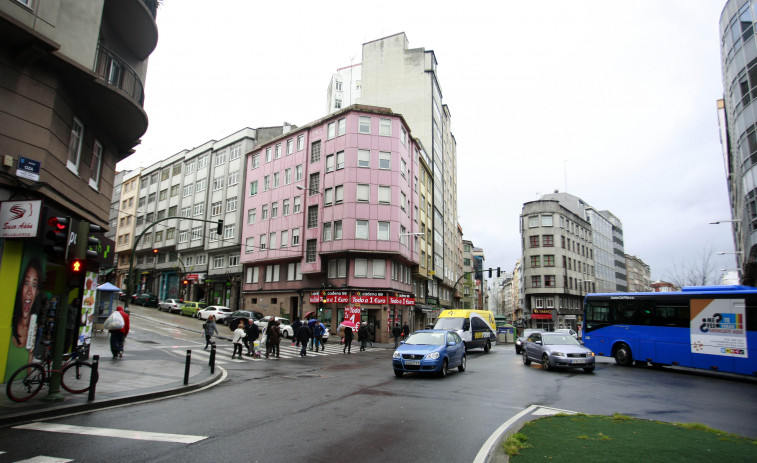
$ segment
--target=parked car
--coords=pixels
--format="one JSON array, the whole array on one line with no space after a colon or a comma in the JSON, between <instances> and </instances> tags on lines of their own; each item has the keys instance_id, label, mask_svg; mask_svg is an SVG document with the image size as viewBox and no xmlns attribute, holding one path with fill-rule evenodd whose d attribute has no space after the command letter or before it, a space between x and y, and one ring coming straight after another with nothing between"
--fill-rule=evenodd
<instances>
[{"instance_id":1,"label":"parked car","mask_svg":"<svg viewBox=\"0 0 757 463\"><path fill-rule=\"evenodd\" d=\"M235 330L240 320L244 320L246 325L248 319L258 320L262 319L265 315L263 313L256 311L242 310L240 311L235 311L230 315L224 319L224 324L228 325L231 331Z\"/></svg>"},{"instance_id":2,"label":"parked car","mask_svg":"<svg viewBox=\"0 0 757 463\"><path fill-rule=\"evenodd\" d=\"M214 316L217 323L222 323L227 317L233 313L233 312L230 308L222 306L209 306L203 309L202 309L197 312L198 319L207 320L211 314Z\"/></svg>"},{"instance_id":3,"label":"parked car","mask_svg":"<svg viewBox=\"0 0 757 463\"><path fill-rule=\"evenodd\" d=\"M561 334L567 334L571 336L576 339L578 338L578 333L572 329L568 328L569 329L558 329L553 332Z\"/></svg>"},{"instance_id":4,"label":"parked car","mask_svg":"<svg viewBox=\"0 0 757 463\"><path fill-rule=\"evenodd\" d=\"M434 373L442 377L446 376L450 369L457 367L460 372L466 371L466 356L465 345L461 337L454 331L440 330L434 329L432 330L420 330L411 334L393 353L392 364L395 375L399 378L406 372Z\"/></svg>"},{"instance_id":5,"label":"parked car","mask_svg":"<svg viewBox=\"0 0 757 463\"><path fill-rule=\"evenodd\" d=\"M544 332L544 329L524 329L520 335L515 342L515 354L522 354L522 347L523 343L530 334L537 332Z\"/></svg>"},{"instance_id":6,"label":"parked car","mask_svg":"<svg viewBox=\"0 0 757 463\"><path fill-rule=\"evenodd\" d=\"M144 293L137 296L133 302L134 304L143 306L148 307L153 307L158 308L158 298L159 297Z\"/></svg>"},{"instance_id":7,"label":"parked car","mask_svg":"<svg viewBox=\"0 0 757 463\"><path fill-rule=\"evenodd\" d=\"M202 302L187 301L180 307L180 314L190 316L197 318L197 313L198 311L207 307L207 304Z\"/></svg>"},{"instance_id":8,"label":"parked car","mask_svg":"<svg viewBox=\"0 0 757 463\"><path fill-rule=\"evenodd\" d=\"M278 321L280 325L279 327L283 337L287 337L283 334L286 327L289 327L289 332L292 331L289 319L280 317L273 317ZM265 316L259 320L255 320L255 324L260 328L261 332L265 330L272 316Z\"/></svg>"},{"instance_id":9,"label":"parked car","mask_svg":"<svg viewBox=\"0 0 757 463\"><path fill-rule=\"evenodd\" d=\"M542 332L537 332L529 335L523 345L522 359L525 365L530 365L532 361L541 363L543 370L549 370L555 368L581 368L588 373L595 370L595 354L570 335L566 334Z\"/></svg>"},{"instance_id":10,"label":"parked car","mask_svg":"<svg viewBox=\"0 0 757 463\"><path fill-rule=\"evenodd\" d=\"M181 307L184 303L184 301L180 299L167 299L159 303L158 308L160 311L164 311L174 313L178 313Z\"/></svg>"}]
</instances>

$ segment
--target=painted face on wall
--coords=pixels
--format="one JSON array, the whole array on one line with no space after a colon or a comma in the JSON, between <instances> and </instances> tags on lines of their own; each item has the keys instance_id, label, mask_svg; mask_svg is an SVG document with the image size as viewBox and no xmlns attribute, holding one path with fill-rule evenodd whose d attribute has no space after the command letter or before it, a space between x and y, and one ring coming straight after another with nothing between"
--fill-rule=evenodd
<instances>
[{"instance_id":1,"label":"painted face on wall","mask_svg":"<svg viewBox=\"0 0 757 463\"><path fill-rule=\"evenodd\" d=\"M36 269L31 266L26 272L23 282L22 291L22 314L23 318L29 317L33 304L39 292L39 275Z\"/></svg>"}]
</instances>

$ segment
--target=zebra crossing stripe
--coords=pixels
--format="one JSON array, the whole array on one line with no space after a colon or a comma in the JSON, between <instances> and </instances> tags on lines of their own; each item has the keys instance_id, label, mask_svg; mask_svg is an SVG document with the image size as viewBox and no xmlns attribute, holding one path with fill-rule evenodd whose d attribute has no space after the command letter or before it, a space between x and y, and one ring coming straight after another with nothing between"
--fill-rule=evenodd
<instances>
[{"instance_id":1,"label":"zebra crossing stripe","mask_svg":"<svg viewBox=\"0 0 757 463\"><path fill-rule=\"evenodd\" d=\"M189 435L150 432L135 430L124 430L109 428L77 426L43 422L34 422L22 425L16 426L13 429L22 429L62 433L132 439L139 440L152 441L171 442L189 444L194 443L207 438L207 436Z\"/></svg>"},{"instance_id":2,"label":"zebra crossing stripe","mask_svg":"<svg viewBox=\"0 0 757 463\"><path fill-rule=\"evenodd\" d=\"M52 457L44 456L36 456L29 459L21 460L15 463L66 463L75 461L71 459ZM0 452L1 454L6 452Z\"/></svg>"}]
</instances>

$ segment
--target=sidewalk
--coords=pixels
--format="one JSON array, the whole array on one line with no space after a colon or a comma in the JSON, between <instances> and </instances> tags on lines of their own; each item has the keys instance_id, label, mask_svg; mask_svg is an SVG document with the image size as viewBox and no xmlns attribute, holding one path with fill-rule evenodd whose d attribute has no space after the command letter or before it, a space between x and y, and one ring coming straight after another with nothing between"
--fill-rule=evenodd
<instances>
[{"instance_id":1,"label":"sidewalk","mask_svg":"<svg viewBox=\"0 0 757 463\"><path fill-rule=\"evenodd\" d=\"M108 332L97 332L92 339L90 361L94 355L99 355L99 380L96 386L94 401L88 401L88 393L72 394L60 388L65 400L57 402L48 402L43 400L48 394L48 388L44 387L35 397L24 403L16 403L7 398L4 383L0 403L0 427L71 413L98 409L121 404L158 398L191 391L204 387L218 380L223 374L223 370L216 366L214 374L210 374L210 368L206 361L192 360L189 373L188 384L184 386L185 360L170 355L163 350L152 346L148 340L128 339L123 359L114 360L110 351Z\"/></svg>"}]
</instances>

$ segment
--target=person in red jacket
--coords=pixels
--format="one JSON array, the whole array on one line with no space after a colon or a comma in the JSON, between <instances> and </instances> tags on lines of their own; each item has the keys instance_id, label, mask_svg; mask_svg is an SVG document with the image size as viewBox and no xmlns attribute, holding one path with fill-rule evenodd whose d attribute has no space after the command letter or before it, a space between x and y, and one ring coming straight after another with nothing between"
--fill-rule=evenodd
<instances>
[{"instance_id":1,"label":"person in red jacket","mask_svg":"<svg viewBox=\"0 0 757 463\"><path fill-rule=\"evenodd\" d=\"M111 336L110 341L111 351L113 355L113 359L122 358L125 339L129 332L130 325L129 320L129 315L124 310L122 306L118 306L116 310L120 314L124 321L124 326L120 329L113 329L109 330L110 336Z\"/></svg>"}]
</instances>

